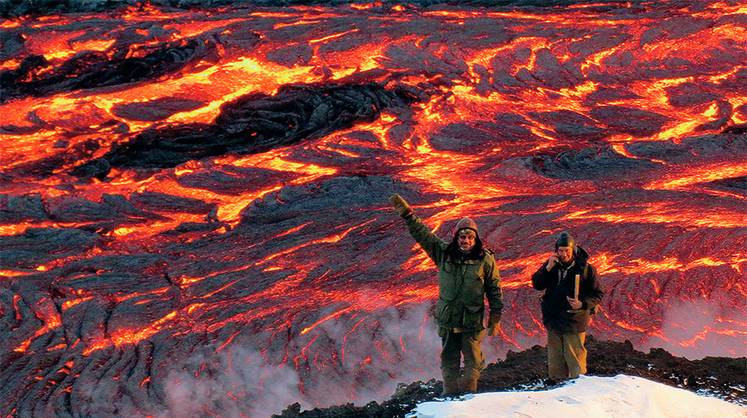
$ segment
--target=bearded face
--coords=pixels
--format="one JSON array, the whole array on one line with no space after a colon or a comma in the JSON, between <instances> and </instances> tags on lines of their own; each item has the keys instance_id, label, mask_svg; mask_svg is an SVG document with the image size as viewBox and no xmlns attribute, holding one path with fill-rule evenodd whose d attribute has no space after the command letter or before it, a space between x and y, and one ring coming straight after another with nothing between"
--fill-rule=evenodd
<instances>
[{"instance_id":1,"label":"bearded face","mask_svg":"<svg viewBox=\"0 0 747 418\"><path fill-rule=\"evenodd\" d=\"M475 232L470 229L463 229L458 232L457 237L457 242L460 252L467 253L471 252L475 245L477 236Z\"/></svg>"}]
</instances>

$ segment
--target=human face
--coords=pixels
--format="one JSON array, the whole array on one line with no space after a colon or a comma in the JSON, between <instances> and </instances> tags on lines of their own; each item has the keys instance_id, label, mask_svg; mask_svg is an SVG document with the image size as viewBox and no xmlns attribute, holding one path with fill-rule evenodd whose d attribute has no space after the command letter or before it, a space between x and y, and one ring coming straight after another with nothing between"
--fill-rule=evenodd
<instances>
[{"instance_id":1,"label":"human face","mask_svg":"<svg viewBox=\"0 0 747 418\"><path fill-rule=\"evenodd\" d=\"M457 237L457 241L460 251L464 253L468 253L474 248L477 236L475 232L469 229L463 229L458 232Z\"/></svg>"},{"instance_id":2,"label":"human face","mask_svg":"<svg viewBox=\"0 0 747 418\"><path fill-rule=\"evenodd\" d=\"M571 247L565 246L561 246L557 248L556 253L559 260L565 264L569 263L573 258L573 248Z\"/></svg>"}]
</instances>

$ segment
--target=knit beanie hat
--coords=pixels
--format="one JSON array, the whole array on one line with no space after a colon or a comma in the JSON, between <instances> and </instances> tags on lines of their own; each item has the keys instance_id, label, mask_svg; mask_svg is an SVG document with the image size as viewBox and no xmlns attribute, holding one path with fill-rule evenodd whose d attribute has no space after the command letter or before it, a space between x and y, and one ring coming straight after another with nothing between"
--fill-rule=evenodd
<instances>
[{"instance_id":1,"label":"knit beanie hat","mask_svg":"<svg viewBox=\"0 0 747 418\"><path fill-rule=\"evenodd\" d=\"M566 231L563 231L559 236L555 244L555 248L556 250L560 247L569 247L574 248L575 246L575 241L573 237Z\"/></svg>"},{"instance_id":2,"label":"knit beanie hat","mask_svg":"<svg viewBox=\"0 0 747 418\"><path fill-rule=\"evenodd\" d=\"M459 233L460 230L465 229L469 229L473 230L476 234L478 234L478 230L477 225L473 220L467 217L463 218L457 223L456 228L456 233Z\"/></svg>"}]
</instances>

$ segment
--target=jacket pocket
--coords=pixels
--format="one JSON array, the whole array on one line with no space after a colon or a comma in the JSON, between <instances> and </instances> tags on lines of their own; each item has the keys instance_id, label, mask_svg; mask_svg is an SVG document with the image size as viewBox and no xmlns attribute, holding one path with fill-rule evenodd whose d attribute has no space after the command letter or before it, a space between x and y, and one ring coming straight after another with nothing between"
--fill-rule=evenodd
<instances>
[{"instance_id":1,"label":"jacket pocket","mask_svg":"<svg viewBox=\"0 0 747 418\"><path fill-rule=\"evenodd\" d=\"M476 328L480 329L483 325L484 310L484 306L480 305L474 305L470 306L465 306L463 311L462 320L462 325L464 328L468 328L472 329Z\"/></svg>"},{"instance_id":2,"label":"jacket pocket","mask_svg":"<svg viewBox=\"0 0 747 418\"><path fill-rule=\"evenodd\" d=\"M436 304L435 314L434 315L436 320L439 325L444 325L449 323L451 314L451 308L449 304L443 300L439 299Z\"/></svg>"},{"instance_id":3,"label":"jacket pocket","mask_svg":"<svg viewBox=\"0 0 747 418\"><path fill-rule=\"evenodd\" d=\"M484 281L484 273L482 264L465 264L465 277L472 280L480 281Z\"/></svg>"}]
</instances>

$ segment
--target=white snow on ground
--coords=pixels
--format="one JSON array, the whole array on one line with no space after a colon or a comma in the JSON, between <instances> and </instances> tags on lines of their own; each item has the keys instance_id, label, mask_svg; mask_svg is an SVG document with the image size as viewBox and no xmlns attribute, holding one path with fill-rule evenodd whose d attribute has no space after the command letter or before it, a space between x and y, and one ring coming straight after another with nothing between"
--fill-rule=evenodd
<instances>
[{"instance_id":1,"label":"white snow on ground","mask_svg":"<svg viewBox=\"0 0 747 418\"><path fill-rule=\"evenodd\" d=\"M535 418L591 417L596 418L607 417L622 418L626 417L675 418L743 418L747 417L747 408L718 399L698 395L692 392L633 376L619 375L613 377L582 376L561 387L552 390L531 392L500 392L469 395L460 400L421 403L410 417L427 418L447 417L454 418L492 417Z\"/></svg>"}]
</instances>

